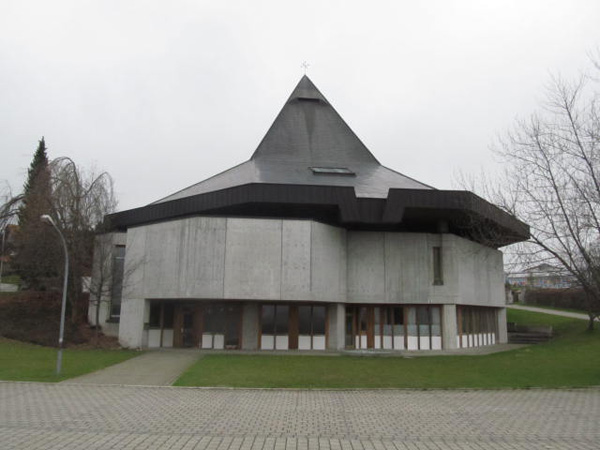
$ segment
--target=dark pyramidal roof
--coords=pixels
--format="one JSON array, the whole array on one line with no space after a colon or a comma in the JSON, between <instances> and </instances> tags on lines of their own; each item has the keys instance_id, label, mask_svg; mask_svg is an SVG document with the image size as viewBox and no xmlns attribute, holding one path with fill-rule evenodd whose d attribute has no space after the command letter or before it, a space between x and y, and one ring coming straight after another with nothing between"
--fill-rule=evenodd
<instances>
[{"instance_id":1,"label":"dark pyramidal roof","mask_svg":"<svg viewBox=\"0 0 600 450\"><path fill-rule=\"evenodd\" d=\"M418 232L450 232L490 246L497 247L529 238L529 226L470 192L438 190L382 166L348 126L308 77L303 76L251 158L244 163L146 206L110 215L106 219L108 228L124 230L130 227L196 215L310 219L349 229Z\"/></svg>"},{"instance_id":2,"label":"dark pyramidal roof","mask_svg":"<svg viewBox=\"0 0 600 450\"><path fill-rule=\"evenodd\" d=\"M337 186L354 187L357 197L370 198L387 198L389 189L433 189L426 185L381 165L306 75L301 79L249 161L239 165L160 200L156 204L242 185L254 183ZM347 169L347 173L330 173L332 169ZM325 171L314 170L310 168L323 168Z\"/></svg>"}]
</instances>

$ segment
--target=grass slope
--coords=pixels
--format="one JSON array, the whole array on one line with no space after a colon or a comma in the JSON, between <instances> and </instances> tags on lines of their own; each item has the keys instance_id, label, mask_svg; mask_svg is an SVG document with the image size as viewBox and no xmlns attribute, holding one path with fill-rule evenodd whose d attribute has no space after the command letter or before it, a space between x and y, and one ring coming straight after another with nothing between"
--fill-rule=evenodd
<instances>
[{"instance_id":1,"label":"grass slope","mask_svg":"<svg viewBox=\"0 0 600 450\"><path fill-rule=\"evenodd\" d=\"M508 310L508 320L524 325L552 325L558 336L550 343L485 356L439 356L410 358L388 357L277 355L207 355L177 379L176 385L183 386L277 387L284 388L508 388L582 386L600 385L600 330L590 333L585 331L586 321L524 311Z\"/></svg>"},{"instance_id":2,"label":"grass slope","mask_svg":"<svg viewBox=\"0 0 600 450\"><path fill-rule=\"evenodd\" d=\"M139 352L118 350L82 350L66 349L63 354L63 360L62 373L60 377L55 376L57 349L19 342L0 338L0 380L25 381L46 381L55 382L92 372L123 361L139 354Z\"/></svg>"}]
</instances>

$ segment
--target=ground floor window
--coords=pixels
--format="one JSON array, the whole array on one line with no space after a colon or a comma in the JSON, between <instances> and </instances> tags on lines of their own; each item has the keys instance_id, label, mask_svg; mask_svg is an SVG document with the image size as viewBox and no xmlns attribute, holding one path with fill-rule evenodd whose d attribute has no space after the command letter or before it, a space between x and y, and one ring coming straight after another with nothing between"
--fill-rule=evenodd
<instances>
[{"instance_id":1,"label":"ground floor window","mask_svg":"<svg viewBox=\"0 0 600 450\"><path fill-rule=\"evenodd\" d=\"M460 348L476 347L495 344L497 339L498 334L497 309L489 307L465 306L457 305L457 346Z\"/></svg>"},{"instance_id":2,"label":"ground floor window","mask_svg":"<svg viewBox=\"0 0 600 450\"><path fill-rule=\"evenodd\" d=\"M326 310L325 306L318 306L314 305L304 306L298 306L298 350L326 350Z\"/></svg>"},{"instance_id":3,"label":"ground floor window","mask_svg":"<svg viewBox=\"0 0 600 450\"><path fill-rule=\"evenodd\" d=\"M442 349L441 328L441 315L440 306L434 305L405 306L371 305L346 306L346 348L359 349L414 350Z\"/></svg>"},{"instance_id":4,"label":"ground floor window","mask_svg":"<svg viewBox=\"0 0 600 450\"><path fill-rule=\"evenodd\" d=\"M202 312L202 332L201 347L204 349L240 349L241 306L222 303L214 303L206 306Z\"/></svg>"},{"instance_id":5,"label":"ground floor window","mask_svg":"<svg viewBox=\"0 0 600 450\"><path fill-rule=\"evenodd\" d=\"M242 305L236 303L222 302L188 302L152 301L150 305L150 312L148 326L148 347L178 347L212 349L237 349L241 348Z\"/></svg>"},{"instance_id":6,"label":"ground floor window","mask_svg":"<svg viewBox=\"0 0 600 450\"><path fill-rule=\"evenodd\" d=\"M260 345L260 350L286 350L290 349L307 350L326 350L326 307L322 305L274 304L261 304Z\"/></svg>"}]
</instances>

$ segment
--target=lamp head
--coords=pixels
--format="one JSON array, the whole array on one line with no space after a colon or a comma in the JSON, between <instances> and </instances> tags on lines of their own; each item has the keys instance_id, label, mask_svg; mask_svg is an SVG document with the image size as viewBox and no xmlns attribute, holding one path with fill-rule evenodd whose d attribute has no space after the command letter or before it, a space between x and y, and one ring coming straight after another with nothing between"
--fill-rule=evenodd
<instances>
[{"instance_id":1,"label":"lamp head","mask_svg":"<svg viewBox=\"0 0 600 450\"><path fill-rule=\"evenodd\" d=\"M54 223L52 219L49 215L45 214L41 216L40 215L40 220L43 222L53 225L54 225Z\"/></svg>"}]
</instances>

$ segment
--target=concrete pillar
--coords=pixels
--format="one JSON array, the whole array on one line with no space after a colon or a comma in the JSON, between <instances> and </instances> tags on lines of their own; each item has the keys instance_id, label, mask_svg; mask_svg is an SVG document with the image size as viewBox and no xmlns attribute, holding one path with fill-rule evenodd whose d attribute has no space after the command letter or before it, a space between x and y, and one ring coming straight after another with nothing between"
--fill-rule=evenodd
<instances>
[{"instance_id":1,"label":"concrete pillar","mask_svg":"<svg viewBox=\"0 0 600 450\"><path fill-rule=\"evenodd\" d=\"M497 316L498 324L497 322L498 334L498 343L507 343L508 341L507 327L506 308L504 307L502 308L498 308Z\"/></svg>"},{"instance_id":2,"label":"concrete pillar","mask_svg":"<svg viewBox=\"0 0 600 450\"><path fill-rule=\"evenodd\" d=\"M259 346L258 338L259 312L259 303L250 302L243 305L242 320L242 350L258 350Z\"/></svg>"},{"instance_id":3,"label":"concrete pillar","mask_svg":"<svg viewBox=\"0 0 600 450\"><path fill-rule=\"evenodd\" d=\"M452 304L444 304L442 307L442 348L446 350L457 349L457 330L456 305Z\"/></svg>"},{"instance_id":4,"label":"concrete pillar","mask_svg":"<svg viewBox=\"0 0 600 450\"><path fill-rule=\"evenodd\" d=\"M119 337L119 341L122 346L128 348L142 348L144 343L143 334L144 336L144 321L149 302L144 299L126 299L122 299L120 315Z\"/></svg>"},{"instance_id":5,"label":"concrete pillar","mask_svg":"<svg viewBox=\"0 0 600 450\"><path fill-rule=\"evenodd\" d=\"M345 347L345 305L341 304L330 304L328 307L328 341L327 350L334 350L332 351L343 350Z\"/></svg>"}]
</instances>

